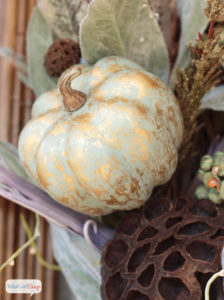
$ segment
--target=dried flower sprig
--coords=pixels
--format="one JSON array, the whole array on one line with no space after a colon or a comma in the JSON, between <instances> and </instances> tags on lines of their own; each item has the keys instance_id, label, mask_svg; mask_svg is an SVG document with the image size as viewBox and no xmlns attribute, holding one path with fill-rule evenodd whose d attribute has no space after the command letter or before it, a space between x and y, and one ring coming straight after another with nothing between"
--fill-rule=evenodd
<instances>
[{"instance_id":1,"label":"dried flower sprig","mask_svg":"<svg viewBox=\"0 0 224 300\"><path fill-rule=\"evenodd\" d=\"M221 31L215 31L214 26L215 23L220 21L224 16L224 5L223 1L215 0L210 0L205 10L205 15L211 20L207 37L203 37L201 33L198 34L195 46L191 45L190 46L191 53L189 67L185 70L179 70L177 75L176 94L180 102L181 108L183 112L184 124L184 136L180 152L180 162L188 155L192 145L193 144L192 139L201 127L197 122L197 118L201 110L200 106L202 97L211 89L216 86L222 81L221 77L224 73L224 70L222 66L224 61L224 45L220 43L221 41Z\"/></svg>"},{"instance_id":2,"label":"dried flower sprig","mask_svg":"<svg viewBox=\"0 0 224 300\"><path fill-rule=\"evenodd\" d=\"M217 21L222 20L222 19L224 15L224 7L223 0L210 0L209 2L208 0L207 6L204 11L205 11L205 15L207 16L210 21L215 20Z\"/></svg>"}]
</instances>

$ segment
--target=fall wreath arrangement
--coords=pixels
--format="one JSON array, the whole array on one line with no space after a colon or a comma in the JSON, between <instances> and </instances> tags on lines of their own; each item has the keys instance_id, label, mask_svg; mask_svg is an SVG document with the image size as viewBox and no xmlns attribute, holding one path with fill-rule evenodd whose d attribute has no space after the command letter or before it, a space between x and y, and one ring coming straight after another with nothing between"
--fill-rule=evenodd
<instances>
[{"instance_id":1,"label":"fall wreath arrangement","mask_svg":"<svg viewBox=\"0 0 224 300\"><path fill-rule=\"evenodd\" d=\"M224 237L224 144L223 135L224 87L224 5L222 0L172 0L168 1L140 0L73 0L69 1L37 0L27 31L27 62L15 61L19 69L21 79L35 91L37 98L32 107L31 119L20 134L18 151L8 144L0 142L0 195L37 212L37 224L34 236L29 239L31 244L38 236L39 213L51 221L55 257L77 299L132 300L177 300L224 299L222 280L217 280L210 290L211 283L219 276L224 276L222 269L222 256ZM24 247L16 252L1 268L20 253ZM60 228L54 221L65 227Z\"/></svg>"}]
</instances>

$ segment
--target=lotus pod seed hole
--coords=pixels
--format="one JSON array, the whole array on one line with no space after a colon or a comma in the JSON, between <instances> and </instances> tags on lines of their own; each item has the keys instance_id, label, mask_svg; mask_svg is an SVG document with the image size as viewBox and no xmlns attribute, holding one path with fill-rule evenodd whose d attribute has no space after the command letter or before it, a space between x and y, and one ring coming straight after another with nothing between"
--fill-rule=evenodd
<instances>
[{"instance_id":1,"label":"lotus pod seed hole","mask_svg":"<svg viewBox=\"0 0 224 300\"><path fill-rule=\"evenodd\" d=\"M168 300L172 300L176 299L181 300L190 300L190 292L186 285L178 278L167 278L163 277L160 281L158 287L159 287L159 291L163 298L163 299Z\"/></svg>"},{"instance_id":2,"label":"lotus pod seed hole","mask_svg":"<svg viewBox=\"0 0 224 300\"><path fill-rule=\"evenodd\" d=\"M106 284L106 295L108 300L115 300L120 299L121 296L126 287L128 281L122 278L119 272L116 273L110 277Z\"/></svg>"},{"instance_id":3,"label":"lotus pod seed hole","mask_svg":"<svg viewBox=\"0 0 224 300\"><path fill-rule=\"evenodd\" d=\"M179 251L175 251L168 255L168 256L165 261L164 265L164 269L167 271L175 271L182 267L184 265L185 261L185 259Z\"/></svg>"},{"instance_id":4,"label":"lotus pod seed hole","mask_svg":"<svg viewBox=\"0 0 224 300\"><path fill-rule=\"evenodd\" d=\"M201 241L195 241L191 243L186 247L187 252L190 254L193 259L196 259L209 262L212 263L214 260L218 250L217 251L217 247L211 244Z\"/></svg>"},{"instance_id":5,"label":"lotus pod seed hole","mask_svg":"<svg viewBox=\"0 0 224 300\"><path fill-rule=\"evenodd\" d=\"M153 279L154 273L154 269L155 269L153 264L150 264L140 275L138 278L138 282L141 286L146 287L148 287L151 283Z\"/></svg>"},{"instance_id":6,"label":"lotus pod seed hole","mask_svg":"<svg viewBox=\"0 0 224 300\"><path fill-rule=\"evenodd\" d=\"M137 248L132 255L129 261L128 266L128 271L131 272L135 272L137 268L141 265L146 255L150 248L150 244L148 243L149 244L144 244L144 245Z\"/></svg>"},{"instance_id":7,"label":"lotus pod seed hole","mask_svg":"<svg viewBox=\"0 0 224 300\"><path fill-rule=\"evenodd\" d=\"M111 241L108 246L108 251L105 256L105 262L109 268L114 268L116 267L122 262L126 255L129 247L127 243L121 239L115 239Z\"/></svg>"},{"instance_id":8,"label":"lotus pod seed hole","mask_svg":"<svg viewBox=\"0 0 224 300\"><path fill-rule=\"evenodd\" d=\"M157 246L153 255L159 255L171 248L177 245L181 240L177 239L176 239L172 236L160 242Z\"/></svg>"},{"instance_id":9,"label":"lotus pod seed hole","mask_svg":"<svg viewBox=\"0 0 224 300\"><path fill-rule=\"evenodd\" d=\"M214 235L211 236L211 239L216 239L222 237L224 237L224 228L219 228Z\"/></svg>"},{"instance_id":10,"label":"lotus pod seed hole","mask_svg":"<svg viewBox=\"0 0 224 300\"><path fill-rule=\"evenodd\" d=\"M181 217L172 217L174 218L169 218L166 222L166 227L167 229L172 227L181 222L183 218Z\"/></svg>"},{"instance_id":11,"label":"lotus pod seed hole","mask_svg":"<svg viewBox=\"0 0 224 300\"><path fill-rule=\"evenodd\" d=\"M151 226L147 226L147 227L143 229L139 235L137 240L139 241L154 237L158 232L158 230Z\"/></svg>"},{"instance_id":12,"label":"lotus pod seed hole","mask_svg":"<svg viewBox=\"0 0 224 300\"><path fill-rule=\"evenodd\" d=\"M204 222L195 222L186 225L178 230L178 234L183 235L191 235L200 234L212 228L207 224Z\"/></svg>"},{"instance_id":13,"label":"lotus pod seed hole","mask_svg":"<svg viewBox=\"0 0 224 300\"><path fill-rule=\"evenodd\" d=\"M135 290L131 290L131 292L130 290L125 300L151 300L151 298L148 298L150 297L146 295L141 293L140 292Z\"/></svg>"}]
</instances>

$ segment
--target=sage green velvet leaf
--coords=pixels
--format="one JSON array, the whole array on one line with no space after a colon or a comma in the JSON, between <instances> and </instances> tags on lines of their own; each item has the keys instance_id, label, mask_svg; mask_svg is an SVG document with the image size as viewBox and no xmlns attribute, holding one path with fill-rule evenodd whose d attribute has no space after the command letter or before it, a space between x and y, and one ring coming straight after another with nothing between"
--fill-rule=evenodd
<instances>
[{"instance_id":1,"label":"sage green velvet leaf","mask_svg":"<svg viewBox=\"0 0 224 300\"><path fill-rule=\"evenodd\" d=\"M77 299L73 294L70 289L66 280L63 273L62 272L58 272L57 275L57 286L56 291L57 295L56 300L62 300L60 299L69 300L77 300Z\"/></svg>"},{"instance_id":2,"label":"sage green velvet leaf","mask_svg":"<svg viewBox=\"0 0 224 300\"><path fill-rule=\"evenodd\" d=\"M51 224L51 228L52 234L54 255L57 261L60 266L70 288L77 300L101 300L100 291L101 280L100 271L100 263L101 255L92 247L81 237L79 235L71 233L64 229L54 224Z\"/></svg>"},{"instance_id":3,"label":"sage green velvet leaf","mask_svg":"<svg viewBox=\"0 0 224 300\"><path fill-rule=\"evenodd\" d=\"M49 90L55 88L57 83L56 80L49 76L46 72L43 64L45 55L47 51L49 46L53 43L53 35L52 31L36 7L33 11L28 27L27 36L27 44L28 66L28 70L29 78L36 94L39 95L44 92Z\"/></svg>"},{"instance_id":4,"label":"sage green velvet leaf","mask_svg":"<svg viewBox=\"0 0 224 300\"><path fill-rule=\"evenodd\" d=\"M37 5L41 13L46 21L59 38L71 38L75 41L78 42L79 25L84 16L86 15L88 6L90 0L37 0Z\"/></svg>"},{"instance_id":5,"label":"sage green velvet leaf","mask_svg":"<svg viewBox=\"0 0 224 300\"><path fill-rule=\"evenodd\" d=\"M224 111L224 85L222 85L217 87L216 87L204 95L204 96L201 101L201 108L206 109L210 109L218 111Z\"/></svg>"},{"instance_id":6,"label":"sage green velvet leaf","mask_svg":"<svg viewBox=\"0 0 224 300\"><path fill-rule=\"evenodd\" d=\"M26 172L19 158L17 149L11 144L7 142L0 141L0 155L4 162L11 171L21 177L28 181L32 182L32 180Z\"/></svg>"},{"instance_id":7,"label":"sage green velvet leaf","mask_svg":"<svg viewBox=\"0 0 224 300\"><path fill-rule=\"evenodd\" d=\"M15 67L22 71L22 72L26 73L27 71L27 64L25 62L25 58L22 54L14 53L12 49L7 47L0 47L0 56L6 58L15 65Z\"/></svg>"},{"instance_id":8,"label":"sage green velvet leaf","mask_svg":"<svg viewBox=\"0 0 224 300\"><path fill-rule=\"evenodd\" d=\"M18 70L18 75L21 81L27 86L32 89L33 89L33 87L31 83L27 74L28 72L28 68L26 62L25 64L25 59L23 55L15 53L14 53L12 49L7 47L0 47L0 56L9 60Z\"/></svg>"},{"instance_id":9,"label":"sage green velvet leaf","mask_svg":"<svg viewBox=\"0 0 224 300\"><path fill-rule=\"evenodd\" d=\"M112 55L125 57L141 65L147 70L158 76L167 83L169 71L169 61L168 52L165 41L153 12L146 0L94 0L90 3L87 16L84 19L80 27L80 35L82 56L88 63L93 64L103 57Z\"/></svg>"},{"instance_id":10,"label":"sage green velvet leaf","mask_svg":"<svg viewBox=\"0 0 224 300\"><path fill-rule=\"evenodd\" d=\"M177 68L182 69L186 68L189 63L190 54L189 45L190 43L194 44L195 40L197 37L199 32L203 34L208 25L208 20L204 13L204 9L206 6L207 0L177 0L178 10L181 21L181 34L178 54L176 62L172 72L171 81L170 85L174 89L176 78L176 72Z\"/></svg>"},{"instance_id":11,"label":"sage green velvet leaf","mask_svg":"<svg viewBox=\"0 0 224 300\"><path fill-rule=\"evenodd\" d=\"M18 74L18 75L20 79L25 85L31 89L33 89L33 86L28 76L29 75L24 74L24 73L19 71Z\"/></svg>"}]
</instances>

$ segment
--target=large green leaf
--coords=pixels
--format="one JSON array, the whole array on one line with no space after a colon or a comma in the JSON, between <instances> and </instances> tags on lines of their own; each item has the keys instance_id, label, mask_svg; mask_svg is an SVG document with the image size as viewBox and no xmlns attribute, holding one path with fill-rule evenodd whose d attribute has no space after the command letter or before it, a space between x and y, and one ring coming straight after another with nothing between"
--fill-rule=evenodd
<instances>
[{"instance_id":1,"label":"large green leaf","mask_svg":"<svg viewBox=\"0 0 224 300\"><path fill-rule=\"evenodd\" d=\"M81 237L78 235L71 233L64 229L57 226L58 225L51 224L53 243L54 254L56 259L62 270L69 286L77 300L101 300L100 293L101 278L100 273L100 254L92 247Z\"/></svg>"},{"instance_id":2,"label":"large green leaf","mask_svg":"<svg viewBox=\"0 0 224 300\"><path fill-rule=\"evenodd\" d=\"M48 47L52 44L53 40L53 34L50 28L36 7L33 11L29 24L27 34L27 44L28 66L28 74L35 92L38 95L48 90L52 89L56 87L56 80L50 77L46 72L43 64L44 62L44 57L47 51Z\"/></svg>"},{"instance_id":3,"label":"large green leaf","mask_svg":"<svg viewBox=\"0 0 224 300\"><path fill-rule=\"evenodd\" d=\"M37 0L37 5L41 13L46 21L59 38L68 37L66 38L71 38L75 41L78 42L79 25L81 21L86 14L88 6L89 0Z\"/></svg>"},{"instance_id":4,"label":"large green leaf","mask_svg":"<svg viewBox=\"0 0 224 300\"><path fill-rule=\"evenodd\" d=\"M222 85L217 87L216 87L210 91L202 98L201 103L201 108L206 109L210 109L220 111L224 111L224 85Z\"/></svg>"},{"instance_id":5,"label":"large green leaf","mask_svg":"<svg viewBox=\"0 0 224 300\"><path fill-rule=\"evenodd\" d=\"M197 37L199 32L204 33L204 32L208 25L208 20L204 13L204 9L206 6L207 0L177 0L179 16L181 20L181 33L179 49L177 59L172 73L171 80L171 85L174 89L176 78L176 72L177 68L182 69L186 68L188 66L189 62L190 53L189 48L189 44L192 42L194 45L194 42Z\"/></svg>"},{"instance_id":6,"label":"large green leaf","mask_svg":"<svg viewBox=\"0 0 224 300\"><path fill-rule=\"evenodd\" d=\"M26 172L19 158L17 149L11 144L7 142L0 141L0 155L4 162L12 172L25 179L31 182L32 182L32 180Z\"/></svg>"},{"instance_id":7,"label":"large green leaf","mask_svg":"<svg viewBox=\"0 0 224 300\"><path fill-rule=\"evenodd\" d=\"M67 282L65 278L63 273L62 272L58 272L60 273L57 273L57 289L56 291L57 295L56 300L64 299L65 300L77 300L77 299L73 294L70 288L69 287Z\"/></svg>"},{"instance_id":8,"label":"large green leaf","mask_svg":"<svg viewBox=\"0 0 224 300\"><path fill-rule=\"evenodd\" d=\"M112 55L125 57L132 60L141 65L147 70L155 74L167 82L169 71L169 61L168 52L165 41L153 12L146 0L93 0L89 6L88 14L81 24L80 33L82 56L91 65L103 57Z\"/></svg>"}]
</instances>

